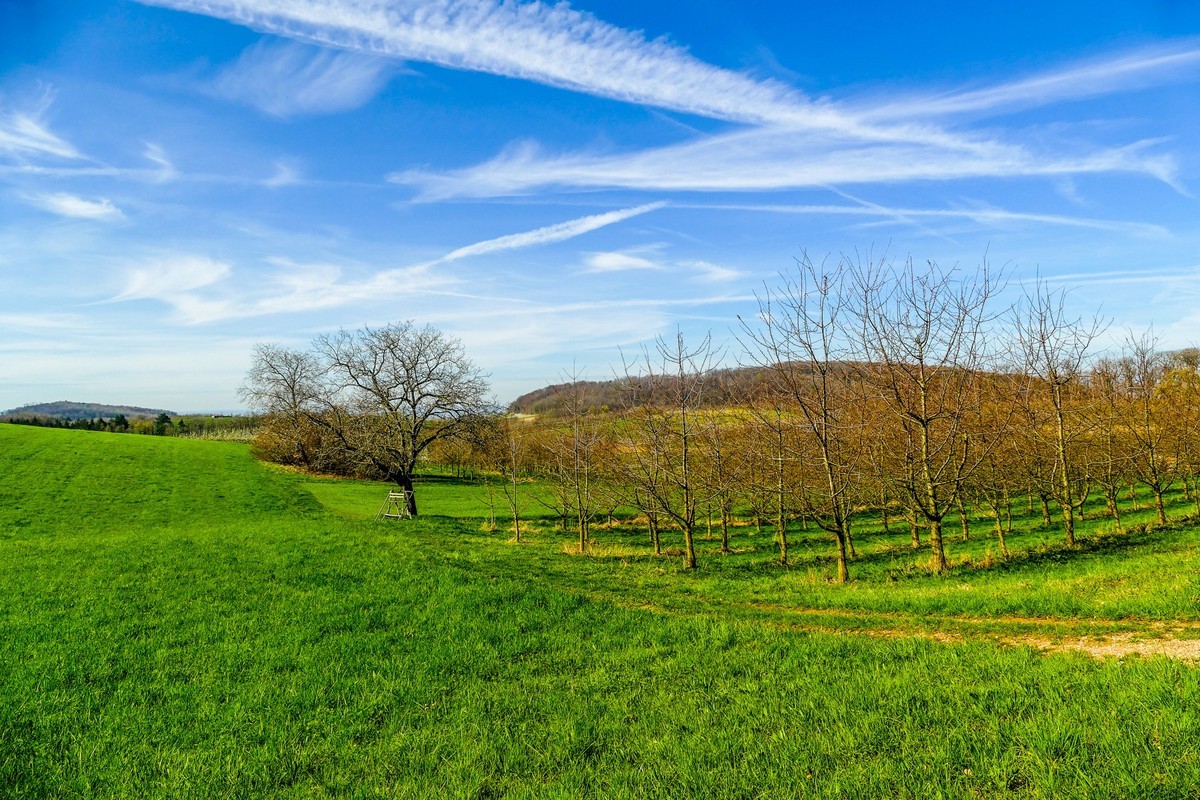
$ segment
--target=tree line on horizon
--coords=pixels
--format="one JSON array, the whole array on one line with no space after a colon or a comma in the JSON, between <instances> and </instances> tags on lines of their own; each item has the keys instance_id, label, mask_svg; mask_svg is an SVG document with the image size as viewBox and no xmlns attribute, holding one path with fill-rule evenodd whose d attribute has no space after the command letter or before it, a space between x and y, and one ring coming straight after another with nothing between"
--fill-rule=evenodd
<instances>
[{"instance_id":1,"label":"tree line on horizon","mask_svg":"<svg viewBox=\"0 0 1200 800\"><path fill-rule=\"evenodd\" d=\"M254 416L179 415L174 418L166 412L161 412L153 417L136 416L131 419L121 412L107 418L103 415L71 418L47 414L8 414L2 421L11 424L49 428L163 436L174 436L204 438L244 438L244 434L257 431L260 421Z\"/></svg>"}]
</instances>

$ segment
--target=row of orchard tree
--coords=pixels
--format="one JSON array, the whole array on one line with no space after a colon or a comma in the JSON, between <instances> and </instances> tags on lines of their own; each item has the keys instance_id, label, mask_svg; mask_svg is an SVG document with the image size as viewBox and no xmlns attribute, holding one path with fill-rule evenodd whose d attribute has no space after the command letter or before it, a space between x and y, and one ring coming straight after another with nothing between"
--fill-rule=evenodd
<instances>
[{"instance_id":1,"label":"row of orchard tree","mask_svg":"<svg viewBox=\"0 0 1200 800\"><path fill-rule=\"evenodd\" d=\"M664 527L682 532L687 566L696 566L694 540L698 526L718 523L725 550L734 509L749 509L756 522L769 521L776 531L781 563L788 560L788 522L798 518L829 532L841 581L848 580L856 520L888 523L890 514L906 518L916 547L925 534L935 570L947 570L944 527L949 517L965 525L974 509L990 515L1002 554L1018 496L1039 502L1047 525L1057 508L1067 545L1072 546L1084 501L1100 492L1116 527L1122 527L1119 491L1140 484L1154 496L1159 521L1166 523L1165 493L1181 483L1200 511L1200 376L1196 350L1161 352L1150 335L1127 337L1122 351L1099 358L1092 350L1103 324L1067 314L1063 293L1037 284L1011 306L997 307L997 285L985 269L967 276L934 264L892 263L818 265L806 259L781 284L761 295L757 319L743 321L739 337L745 369L734 373L718 368L724 357L708 338L689 346L679 335L625 366L626 401L616 410L598 410L582 405L582 383L574 378L560 387L560 413L554 418L504 418L487 444L471 453L503 477L519 536L521 476L536 472L557 487L556 508L578 531L580 549L587 548L589 524L618 506L634 506L645 519L656 550Z\"/></svg>"},{"instance_id":2,"label":"row of orchard tree","mask_svg":"<svg viewBox=\"0 0 1200 800\"><path fill-rule=\"evenodd\" d=\"M829 532L841 581L848 580L856 523L904 517L918 546L923 535L936 571L947 569L943 524L976 508L990 514L1002 553L1017 497L1035 497L1047 518L1057 508L1067 545L1072 545L1083 502L1101 492L1116 526L1121 526L1120 489L1141 484L1154 496L1160 521L1166 521L1164 494L1181 483L1200 511L1200 378L1196 351L1161 352L1151 335L1128 336L1120 353L1094 353L1102 322L1068 314L1063 292L1036 283L1014 305L1001 304L998 283L985 267L972 274L916 262L830 260L818 264L806 258L759 297L758 314L741 322L736 355L715 346L709 337L689 344L682 335L660 341L624 366L620 407L595 409L575 377L559 388L559 413L534 417L500 416L486 399L487 382L452 337L407 323L318 338L307 352L260 346L243 392L251 403L271 415L257 446L263 456L326 471L376 475L404 486L415 514L412 478L420 458L468 460L501 476L518 538L529 475L548 479L559 515L577 528L580 550L588 547L590 525L620 506L637 508L657 552L664 531L682 533L686 564L694 568L696 529L718 519L725 548L735 508L775 527L781 562L788 561L788 523L796 518Z\"/></svg>"}]
</instances>

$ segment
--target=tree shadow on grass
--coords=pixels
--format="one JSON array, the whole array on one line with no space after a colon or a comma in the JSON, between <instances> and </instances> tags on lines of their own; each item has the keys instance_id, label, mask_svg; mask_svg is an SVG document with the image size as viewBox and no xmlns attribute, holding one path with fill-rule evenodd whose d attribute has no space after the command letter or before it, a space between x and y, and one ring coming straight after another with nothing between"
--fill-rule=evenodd
<instances>
[{"instance_id":1,"label":"tree shadow on grass","mask_svg":"<svg viewBox=\"0 0 1200 800\"><path fill-rule=\"evenodd\" d=\"M485 485L475 478L436 474L427 474L419 473L413 475L413 480L416 485L424 485L459 486L466 488L481 487Z\"/></svg>"},{"instance_id":2,"label":"tree shadow on grass","mask_svg":"<svg viewBox=\"0 0 1200 800\"><path fill-rule=\"evenodd\" d=\"M988 553L967 555L956 560L946 574L939 575L931 569L927 543L915 550L907 542L881 543L870 534L857 538L864 551L850 560L851 582L897 583L935 579L962 580L963 576L1014 573L1110 557L1141 549L1172 547L1180 536L1196 529L1197 518L1187 517L1165 525L1131 525L1125 533L1105 533L1080 538L1075 547L1043 541L1014 552L1006 559L989 551L995 540L981 537L973 540L975 547L988 546ZM697 538L699 562L696 576L713 577L771 579L806 574L833 584L836 579L836 560L833 542L813 532L807 536L790 537L789 565L779 564L777 539L768 531L750 537L744 534L733 539L731 553L720 553L719 542ZM663 553L655 554L650 550L648 532L635 526L606 529L603 536L593 541L588 553L577 555L599 563L652 566L683 574L688 572L677 563L682 557L682 545L668 539L672 534L664 530ZM949 542L952 549L958 542Z\"/></svg>"},{"instance_id":3,"label":"tree shadow on grass","mask_svg":"<svg viewBox=\"0 0 1200 800\"><path fill-rule=\"evenodd\" d=\"M976 571L1016 571L1048 565L1069 563L1125 553L1135 549L1171 546L1179 535L1196 529L1196 519L1189 517L1162 525L1152 524L1142 524L1131 526L1123 533L1104 533L1078 539L1074 548L1062 543L1044 544L1012 554L1008 559L995 558L990 563L969 561L955 568Z\"/></svg>"}]
</instances>

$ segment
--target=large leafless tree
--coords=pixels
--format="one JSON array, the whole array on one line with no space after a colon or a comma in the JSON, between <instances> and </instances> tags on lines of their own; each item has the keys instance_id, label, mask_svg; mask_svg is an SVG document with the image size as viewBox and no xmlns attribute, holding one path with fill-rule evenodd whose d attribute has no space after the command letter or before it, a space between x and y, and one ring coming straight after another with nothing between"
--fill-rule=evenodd
<instances>
[{"instance_id":1,"label":"large leafless tree","mask_svg":"<svg viewBox=\"0 0 1200 800\"><path fill-rule=\"evenodd\" d=\"M241 395L256 409L302 424L318 427L327 433L328 446L341 450L342 458L361 465L405 489L410 513L418 513L412 482L419 458L435 441L468 435L480 420L494 411L486 377L467 356L461 341L432 327L405 322L320 336L305 353L267 345L257 346Z\"/></svg>"}]
</instances>

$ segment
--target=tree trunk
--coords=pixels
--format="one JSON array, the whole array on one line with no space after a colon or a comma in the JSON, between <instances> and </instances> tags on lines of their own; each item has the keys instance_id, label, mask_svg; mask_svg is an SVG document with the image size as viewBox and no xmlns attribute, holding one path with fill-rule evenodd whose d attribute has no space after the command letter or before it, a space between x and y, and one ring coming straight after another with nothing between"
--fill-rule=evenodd
<instances>
[{"instance_id":1,"label":"tree trunk","mask_svg":"<svg viewBox=\"0 0 1200 800\"><path fill-rule=\"evenodd\" d=\"M995 529L997 536L998 542L1002 555L1006 559L1010 556L1006 545L1004 527L1001 521L999 510L996 508L995 517Z\"/></svg>"},{"instance_id":2,"label":"tree trunk","mask_svg":"<svg viewBox=\"0 0 1200 800\"><path fill-rule=\"evenodd\" d=\"M685 547L685 566L689 569L695 569L697 564L694 546L694 533L692 525L684 525Z\"/></svg>"},{"instance_id":3,"label":"tree trunk","mask_svg":"<svg viewBox=\"0 0 1200 800\"><path fill-rule=\"evenodd\" d=\"M415 518L418 514L417 504L415 498L415 494L413 486L413 482L411 474L396 475L396 483L404 490L406 497L406 502L409 514Z\"/></svg>"},{"instance_id":4,"label":"tree trunk","mask_svg":"<svg viewBox=\"0 0 1200 800\"><path fill-rule=\"evenodd\" d=\"M729 544L729 526L731 513L728 502L723 499L721 503L721 533L722 537L721 552L726 555L731 552Z\"/></svg>"},{"instance_id":5,"label":"tree trunk","mask_svg":"<svg viewBox=\"0 0 1200 800\"><path fill-rule=\"evenodd\" d=\"M942 532L942 520L929 520L929 526L931 547L933 555L932 564L934 570L939 573L944 573L948 571L948 563L945 553Z\"/></svg>"},{"instance_id":6,"label":"tree trunk","mask_svg":"<svg viewBox=\"0 0 1200 800\"><path fill-rule=\"evenodd\" d=\"M837 581L840 585L848 582L849 576L847 558L847 544L846 537L840 532L835 532L835 536L837 541L837 570L838 576Z\"/></svg>"},{"instance_id":7,"label":"tree trunk","mask_svg":"<svg viewBox=\"0 0 1200 800\"><path fill-rule=\"evenodd\" d=\"M1118 533L1125 533L1121 519L1116 488L1115 486L1106 487L1105 492L1107 511L1113 520Z\"/></svg>"},{"instance_id":8,"label":"tree trunk","mask_svg":"<svg viewBox=\"0 0 1200 800\"><path fill-rule=\"evenodd\" d=\"M1061 386L1056 383L1052 385L1054 406L1056 413L1057 439L1057 457L1059 473L1059 490L1061 495L1057 498L1061 505L1064 522L1066 543L1068 547L1074 547L1076 543L1075 536L1075 508L1066 450L1067 438Z\"/></svg>"},{"instance_id":9,"label":"tree trunk","mask_svg":"<svg viewBox=\"0 0 1200 800\"><path fill-rule=\"evenodd\" d=\"M784 488L782 470L780 466L777 489L777 515L776 526L780 550L780 565L787 566L788 562L787 543L786 524L784 504ZM778 463L782 464L782 460Z\"/></svg>"},{"instance_id":10,"label":"tree trunk","mask_svg":"<svg viewBox=\"0 0 1200 800\"><path fill-rule=\"evenodd\" d=\"M960 519L962 534L961 542L968 542L970 534L970 525L968 515L963 501L960 496L956 500L957 509Z\"/></svg>"}]
</instances>

